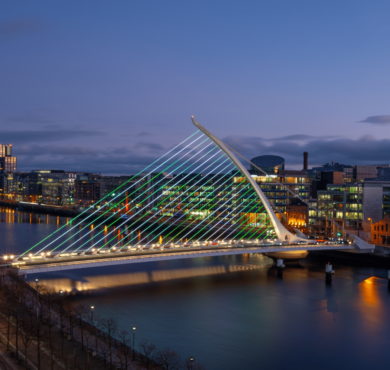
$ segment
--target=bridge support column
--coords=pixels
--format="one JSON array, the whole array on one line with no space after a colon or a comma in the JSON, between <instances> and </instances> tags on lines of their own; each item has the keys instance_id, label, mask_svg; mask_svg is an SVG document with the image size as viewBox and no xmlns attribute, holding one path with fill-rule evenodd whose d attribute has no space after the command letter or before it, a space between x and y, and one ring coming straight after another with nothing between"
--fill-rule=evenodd
<instances>
[{"instance_id":1,"label":"bridge support column","mask_svg":"<svg viewBox=\"0 0 390 370\"><path fill-rule=\"evenodd\" d=\"M283 270L285 266L283 263L283 259L278 258L276 262L277 272L277 276L278 278L282 278L283 276Z\"/></svg>"},{"instance_id":2,"label":"bridge support column","mask_svg":"<svg viewBox=\"0 0 390 370\"><path fill-rule=\"evenodd\" d=\"M331 285L332 283L332 274L334 274L334 270L332 270L332 266L328 261L328 263L325 267L326 277L325 279L326 285Z\"/></svg>"}]
</instances>

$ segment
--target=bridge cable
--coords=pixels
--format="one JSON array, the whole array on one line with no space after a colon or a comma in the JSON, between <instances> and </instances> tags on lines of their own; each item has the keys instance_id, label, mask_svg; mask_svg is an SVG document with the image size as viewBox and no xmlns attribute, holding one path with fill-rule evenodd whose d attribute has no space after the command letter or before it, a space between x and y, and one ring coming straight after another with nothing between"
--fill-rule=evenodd
<instances>
[{"instance_id":1,"label":"bridge cable","mask_svg":"<svg viewBox=\"0 0 390 370\"><path fill-rule=\"evenodd\" d=\"M185 192L181 193L175 198L168 203L168 204L163 207L166 209L168 205L172 203L179 198L184 194L189 192L191 188L192 188L200 182L205 181L201 177L196 183L190 186ZM138 226L132 231L136 231L142 227L146 223L151 219L155 217L159 213L163 210L161 208L159 211L139 226ZM197 188L185 198L180 202L183 202L190 197L195 193L199 191L204 185L202 185ZM153 224L149 225L146 229L143 230L144 232L154 225L154 224L158 224L160 220L166 216L162 215L159 219L154 221ZM232 164L230 163L222 169L219 173L214 175L212 178L225 171ZM169 195L170 199L175 193L180 191L182 187L187 185L183 185L181 188L177 189L174 193ZM226 158L222 163L217 166L214 170L219 167L224 163L230 159ZM157 207L161 205L159 204L163 204L166 199L163 199L160 203L155 206ZM165 223L169 223L167 222L175 216L173 215L166 220L165 219ZM206 169L214 164L217 161L215 161L206 168ZM223 152L223 156L219 158L227 157ZM163 225L158 225L157 229L161 227ZM173 225L176 221L175 222L169 225ZM184 179L180 179L180 183L181 181ZM156 230L152 231L156 233ZM150 236L148 234L146 237ZM139 241L137 244L141 243Z\"/></svg>"},{"instance_id":2,"label":"bridge cable","mask_svg":"<svg viewBox=\"0 0 390 370\"><path fill-rule=\"evenodd\" d=\"M182 171L183 172L190 168L196 163L202 159L212 151L218 148L216 147L218 146L214 146L211 150L204 155ZM211 145L216 145L212 142L210 140L210 143L199 152L194 155L178 167L179 168L189 161L197 155L202 151ZM141 203L145 201L153 195L160 190L162 190L166 184L170 183L174 178L170 180L153 193L151 193L148 197L144 199ZM141 208L139 211L134 214L128 219L127 219L119 225L117 226L119 227L123 226L122 225L130 220L143 210ZM160 194L157 198L153 199L155 200L159 198L165 194ZM114 222L109 225L110 226L117 221L115 220ZM98 234L93 237L95 237L101 233L100 231ZM103 238L98 241L99 243L100 241L105 238ZM91 247L86 250L88 250L93 247L91 245ZM156 184L162 181L163 179L159 181ZM110 234L114 231L112 231L108 233ZM80 247L75 250L82 248ZM126 207L122 207L122 209L124 208Z\"/></svg>"},{"instance_id":3,"label":"bridge cable","mask_svg":"<svg viewBox=\"0 0 390 370\"><path fill-rule=\"evenodd\" d=\"M201 178L187 190L168 203L168 205L172 203L179 198L184 194L190 191L191 188L205 179ZM150 225L145 229L143 230L144 232L155 225L159 223L159 221L165 217L167 217L163 215L158 219L156 220ZM200 188L204 186L205 185L202 185L196 189L180 202L186 201L185 200L190 197L195 193L198 192ZM136 231L142 227L146 222L152 219L155 215L151 217L141 225L136 227L133 231L131 232ZM230 166L231 166L231 162L228 165L223 168L220 172L220 173L224 171ZM161 202L156 205L156 207L160 206L162 204L167 200L165 199L164 198ZM149 237L150 233L148 235L143 238L143 239L136 243L136 245L140 244L141 241L148 237ZM164 223L166 223L175 216L171 215L173 216L170 217L166 220L164 220ZM230 159L226 158L221 164L217 166L217 168ZM174 193L178 192L182 188L178 188ZM160 224L157 228L157 229L164 225ZM218 175L219 174L214 174L213 178ZM162 211L161 209L156 213L160 213ZM129 225L126 229L127 229L133 226ZM172 226L177 220L172 224L169 225ZM164 209L167 208L167 204L164 208ZM222 157L226 156L224 153ZM168 195L171 197L173 194ZM184 179L180 179L180 183L182 180ZM156 233L156 230L152 231ZM119 242L118 243L113 246L116 246ZM182 187L185 186L184 184ZM199 195L195 198L196 199Z\"/></svg>"},{"instance_id":4,"label":"bridge cable","mask_svg":"<svg viewBox=\"0 0 390 370\"><path fill-rule=\"evenodd\" d=\"M80 232L85 229L92 224L97 220L105 215L105 214L110 211L108 210L105 212L96 219L91 222L73 235L71 236L56 247L51 251L53 251L57 249L66 242L70 239L72 238ZM145 186L152 181L162 173L159 173L156 175L147 182L145 183L141 186L136 189L132 194L139 191L139 189L140 189ZM38 253L42 251L42 250L46 248L54 242L59 239L73 229L70 229L61 236L54 240L39 251L35 253ZM207 137L205 140L192 149L187 153L182 156L182 158L186 156L189 153L196 148L209 140ZM104 221L97 226L99 226L107 220L114 216L119 212L114 212L112 215L105 219L102 220ZM168 169L178 162L178 160L176 160L176 161L167 167L162 171L164 171ZM133 201L138 198L142 195L149 191L148 187L144 192L137 196ZM156 184L164 180L164 178L161 178ZM125 206L121 208L121 210L127 206L125 204ZM121 200L122 201L126 199L126 197ZM150 174L148 174L143 177L146 177ZM88 235L88 233L83 236L83 237L87 235ZM182 166L181 164L178 168ZM138 182L142 180L141 178ZM150 196L146 198L147 200ZM76 224L73 228L77 226ZM191 145L192 143L188 144ZM211 145L210 143L208 146ZM123 194L126 190L122 193Z\"/></svg>"},{"instance_id":5,"label":"bridge cable","mask_svg":"<svg viewBox=\"0 0 390 370\"><path fill-rule=\"evenodd\" d=\"M151 164L135 175L133 176L114 190L101 199L93 205L88 208L71 220L49 235L21 254L20 256L22 256L27 253L46 240L58 232L65 227L72 223L72 221L76 220L105 199L114 192L126 184L131 181L137 176L155 164L160 160L170 153L178 148L184 143L197 134L201 130L197 130L197 131L184 140L166 153L162 156L160 157ZM90 218L93 214L97 212L98 211L95 211L86 218ZM202 134L199 138L194 141L205 135Z\"/></svg>"}]
</instances>

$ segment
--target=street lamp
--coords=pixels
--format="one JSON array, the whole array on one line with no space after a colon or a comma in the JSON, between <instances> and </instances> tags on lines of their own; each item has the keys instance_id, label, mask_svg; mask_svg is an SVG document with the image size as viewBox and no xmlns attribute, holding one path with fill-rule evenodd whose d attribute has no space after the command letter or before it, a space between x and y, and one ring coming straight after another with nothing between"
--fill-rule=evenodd
<instances>
[{"instance_id":1,"label":"street lamp","mask_svg":"<svg viewBox=\"0 0 390 370\"><path fill-rule=\"evenodd\" d=\"M38 287L38 283L39 279L37 277L35 280L36 284L37 300L37 317L39 317L39 296Z\"/></svg>"},{"instance_id":2,"label":"street lamp","mask_svg":"<svg viewBox=\"0 0 390 370\"><path fill-rule=\"evenodd\" d=\"M190 364L190 369L192 370L192 367L194 360L193 356L192 358L191 356L189 360Z\"/></svg>"},{"instance_id":3,"label":"street lamp","mask_svg":"<svg viewBox=\"0 0 390 370\"><path fill-rule=\"evenodd\" d=\"M93 315L95 307L93 306L89 307L91 308L91 313L92 321L93 323Z\"/></svg>"},{"instance_id":4,"label":"street lamp","mask_svg":"<svg viewBox=\"0 0 390 370\"><path fill-rule=\"evenodd\" d=\"M135 334L137 329L135 326L132 328L133 336L133 361L135 358Z\"/></svg>"},{"instance_id":5,"label":"street lamp","mask_svg":"<svg viewBox=\"0 0 390 370\"><path fill-rule=\"evenodd\" d=\"M370 219L370 225L371 239L373 237L372 234L372 218L368 218L369 221ZM378 230L379 231L379 228L378 226ZM379 238L380 237L378 236L378 240ZM379 233L379 232L378 233L378 235L380 234Z\"/></svg>"}]
</instances>

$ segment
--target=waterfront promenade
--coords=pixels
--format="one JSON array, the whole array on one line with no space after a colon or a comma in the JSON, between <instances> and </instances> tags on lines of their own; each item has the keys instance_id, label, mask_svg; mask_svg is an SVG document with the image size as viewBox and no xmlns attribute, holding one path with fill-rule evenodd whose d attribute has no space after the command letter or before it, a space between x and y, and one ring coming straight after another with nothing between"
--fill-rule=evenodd
<instances>
[{"instance_id":1,"label":"waterfront promenade","mask_svg":"<svg viewBox=\"0 0 390 370\"><path fill-rule=\"evenodd\" d=\"M162 369L161 365L131 347L131 334L118 328L115 320L110 318L102 318L93 313L90 309L83 306L76 306L66 297L61 294L50 292L36 283L36 290L8 269L1 268L0 314L0 339L14 366L19 369L22 364L25 369L50 369L54 370L69 369L87 369L100 370L111 368L126 370L155 369Z\"/></svg>"}]
</instances>

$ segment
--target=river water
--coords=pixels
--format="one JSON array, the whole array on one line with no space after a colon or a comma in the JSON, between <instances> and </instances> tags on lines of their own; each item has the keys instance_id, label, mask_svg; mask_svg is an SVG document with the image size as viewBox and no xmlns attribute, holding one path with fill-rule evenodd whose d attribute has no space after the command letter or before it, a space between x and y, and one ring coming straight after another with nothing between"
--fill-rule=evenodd
<instances>
[{"instance_id":1,"label":"river water","mask_svg":"<svg viewBox=\"0 0 390 370\"><path fill-rule=\"evenodd\" d=\"M184 357L193 356L210 370L261 369L281 369L294 368L319 370L332 368L375 369L388 369L390 361L390 294L387 289L387 271L381 268L349 266L333 263L336 273L331 287L325 286L324 263L310 256L298 266L285 268L283 279L277 278L270 259L260 254L212 258L204 258L85 269L29 276L30 281L38 277L40 281L58 291L62 289L73 295L75 301L95 306L96 315L117 318L120 329L137 327L136 342L145 337L160 348L170 347ZM2 208L0 215L0 252L22 252L65 224L66 219L52 216L24 213Z\"/></svg>"}]
</instances>

